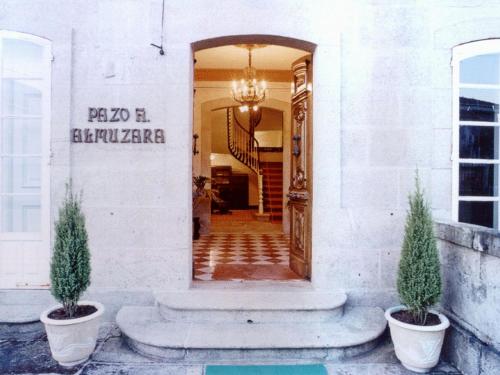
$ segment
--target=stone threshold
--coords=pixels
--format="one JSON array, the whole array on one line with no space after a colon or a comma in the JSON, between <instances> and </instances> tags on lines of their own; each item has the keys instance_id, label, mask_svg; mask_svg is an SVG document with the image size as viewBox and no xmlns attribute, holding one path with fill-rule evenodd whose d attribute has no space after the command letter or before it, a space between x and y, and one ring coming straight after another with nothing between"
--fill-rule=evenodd
<instances>
[{"instance_id":1,"label":"stone threshold","mask_svg":"<svg viewBox=\"0 0 500 375\"><path fill-rule=\"evenodd\" d=\"M253 290L215 289L192 289L187 291L161 292L154 293L158 304L166 305L172 309L180 310L184 309L195 310L246 310L250 311L255 310L278 311L284 310L291 311L328 310L337 308L344 305L347 299L346 294L340 291L336 292L330 292L310 290Z\"/></svg>"},{"instance_id":2,"label":"stone threshold","mask_svg":"<svg viewBox=\"0 0 500 375\"><path fill-rule=\"evenodd\" d=\"M229 281L218 281L214 280L210 281L199 281L193 280L189 286L189 290L216 290L233 289L241 292L248 291L260 291L258 290L267 291L271 291L316 290L311 281L305 280L251 280Z\"/></svg>"},{"instance_id":3,"label":"stone threshold","mask_svg":"<svg viewBox=\"0 0 500 375\"><path fill-rule=\"evenodd\" d=\"M229 322L234 323L261 322L272 323L297 322L301 323L323 321L331 321L342 317L347 297L345 293L341 291L328 292L324 291L316 291L309 288L292 290L286 289L271 290L255 289L242 291L235 289L196 289L184 291L168 291L155 293L157 307L160 314L166 321L197 322Z\"/></svg>"}]
</instances>

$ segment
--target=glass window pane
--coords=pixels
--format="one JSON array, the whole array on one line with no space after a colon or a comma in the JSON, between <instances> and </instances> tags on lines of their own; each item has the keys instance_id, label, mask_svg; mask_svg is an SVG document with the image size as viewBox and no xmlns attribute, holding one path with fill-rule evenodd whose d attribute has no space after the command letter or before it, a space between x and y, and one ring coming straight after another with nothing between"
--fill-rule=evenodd
<instances>
[{"instance_id":1,"label":"glass window pane","mask_svg":"<svg viewBox=\"0 0 500 375\"><path fill-rule=\"evenodd\" d=\"M480 89L460 89L460 121L481 121L494 122L498 121L498 115L500 98L499 97L500 93L498 90Z\"/></svg>"},{"instance_id":2,"label":"glass window pane","mask_svg":"<svg viewBox=\"0 0 500 375\"><path fill-rule=\"evenodd\" d=\"M2 51L3 63L3 68L2 77L18 77L41 78L43 71L43 47L28 41L13 39L3 39Z\"/></svg>"},{"instance_id":3,"label":"glass window pane","mask_svg":"<svg viewBox=\"0 0 500 375\"><path fill-rule=\"evenodd\" d=\"M492 164L467 164L461 163L459 169L459 196L498 196L498 165Z\"/></svg>"},{"instance_id":4,"label":"glass window pane","mask_svg":"<svg viewBox=\"0 0 500 375\"><path fill-rule=\"evenodd\" d=\"M41 219L40 214L40 195L31 195L29 196L4 196L0 198L1 207L0 232L39 232L40 230Z\"/></svg>"},{"instance_id":5,"label":"glass window pane","mask_svg":"<svg viewBox=\"0 0 500 375\"><path fill-rule=\"evenodd\" d=\"M41 119L20 119L8 118L2 120L0 126L0 154L41 154Z\"/></svg>"},{"instance_id":6,"label":"glass window pane","mask_svg":"<svg viewBox=\"0 0 500 375\"><path fill-rule=\"evenodd\" d=\"M1 157L0 172L0 193L19 194L35 194L40 192L41 178L41 157Z\"/></svg>"},{"instance_id":7,"label":"glass window pane","mask_svg":"<svg viewBox=\"0 0 500 375\"><path fill-rule=\"evenodd\" d=\"M460 126L460 148L459 157L467 159L499 159L498 146L498 134L499 130L497 127L483 126Z\"/></svg>"},{"instance_id":8,"label":"glass window pane","mask_svg":"<svg viewBox=\"0 0 500 375\"><path fill-rule=\"evenodd\" d=\"M477 202L459 201L459 221L461 222L479 225L492 228L496 228L497 224L496 221L498 209L498 202Z\"/></svg>"},{"instance_id":9,"label":"glass window pane","mask_svg":"<svg viewBox=\"0 0 500 375\"><path fill-rule=\"evenodd\" d=\"M3 115L41 115L42 113L41 89L42 81L38 80L24 80L4 79L2 83L2 107Z\"/></svg>"},{"instance_id":10,"label":"glass window pane","mask_svg":"<svg viewBox=\"0 0 500 375\"><path fill-rule=\"evenodd\" d=\"M500 83L500 54L488 54L484 55L479 55L460 61L460 82L463 83L486 84L496 84Z\"/></svg>"}]
</instances>

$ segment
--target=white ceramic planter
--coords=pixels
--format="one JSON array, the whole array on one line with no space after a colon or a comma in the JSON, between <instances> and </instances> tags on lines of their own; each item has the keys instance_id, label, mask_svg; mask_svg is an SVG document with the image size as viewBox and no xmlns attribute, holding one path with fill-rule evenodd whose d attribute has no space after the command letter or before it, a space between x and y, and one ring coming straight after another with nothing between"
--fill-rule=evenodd
<instances>
[{"instance_id":1,"label":"white ceramic planter","mask_svg":"<svg viewBox=\"0 0 500 375\"><path fill-rule=\"evenodd\" d=\"M446 329L448 328L450 324L448 319L443 315L434 310L429 310L438 316L441 322L439 325L431 326L422 326L407 324L394 319L390 314L406 309L403 305L386 309L385 316L389 324L391 337L394 345L396 356L401 362L403 366L412 371L422 373L428 372L438 363Z\"/></svg>"},{"instance_id":2,"label":"white ceramic planter","mask_svg":"<svg viewBox=\"0 0 500 375\"><path fill-rule=\"evenodd\" d=\"M56 309L62 307L61 305L54 306L42 313L40 319L44 323L53 358L63 366L74 366L87 360L95 348L100 322L100 318L104 311L104 306L98 302L88 301L79 301L79 305L92 305L98 310L90 315L76 319L58 320L51 319L47 316Z\"/></svg>"}]
</instances>

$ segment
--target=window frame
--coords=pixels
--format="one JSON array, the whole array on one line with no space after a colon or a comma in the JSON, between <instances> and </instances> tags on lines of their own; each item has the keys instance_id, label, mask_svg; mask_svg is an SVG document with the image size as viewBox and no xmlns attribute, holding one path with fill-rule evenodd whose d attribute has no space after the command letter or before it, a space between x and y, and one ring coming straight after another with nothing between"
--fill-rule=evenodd
<instances>
[{"instance_id":1,"label":"window frame","mask_svg":"<svg viewBox=\"0 0 500 375\"><path fill-rule=\"evenodd\" d=\"M460 159L460 126L482 126L496 128L500 131L500 120L496 122L476 121L460 121L460 89L464 88L479 89L495 89L500 91L500 84L480 84L460 83L460 62L466 59L481 55L488 54L500 53L500 39L486 39L472 42L453 47L451 64L452 70L452 143L452 220L459 223L459 205L460 201L477 202L497 202L496 216L493 221L497 223L493 229L500 230L500 181L497 181L498 196L460 196L459 191L459 173L460 163L471 164L493 164L498 166L500 173L500 156L498 160L490 159Z\"/></svg>"},{"instance_id":2,"label":"window frame","mask_svg":"<svg viewBox=\"0 0 500 375\"><path fill-rule=\"evenodd\" d=\"M15 31L5 30L0 30L0 103L2 103L3 87L3 66L2 47L4 39L11 39L29 42L37 45L43 48L43 65L40 79L42 95L41 116L34 116L41 119L41 149L40 154L35 155L40 158L41 167L40 174L40 212L41 220L39 232L0 232L0 241L38 241L46 239L50 232L50 142L51 120L51 102L52 62L53 58L51 41L34 35ZM11 115L3 113L3 106L0 104L0 122L7 118L29 118L31 115ZM0 198L10 194L0 193ZM30 157L27 154L22 157ZM0 214L2 209L0 202ZM25 78L28 79L37 79L35 78Z\"/></svg>"}]
</instances>

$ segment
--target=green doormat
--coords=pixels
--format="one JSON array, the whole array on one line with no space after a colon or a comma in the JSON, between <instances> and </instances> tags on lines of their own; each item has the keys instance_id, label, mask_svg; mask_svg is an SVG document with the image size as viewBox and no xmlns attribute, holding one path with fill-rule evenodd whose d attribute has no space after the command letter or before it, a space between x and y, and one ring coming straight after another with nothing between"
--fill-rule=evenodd
<instances>
[{"instance_id":1,"label":"green doormat","mask_svg":"<svg viewBox=\"0 0 500 375\"><path fill-rule=\"evenodd\" d=\"M223 365L219 366L207 366L205 374L208 375L328 375L326 368L322 365L263 365L255 366L251 365L247 366L234 366Z\"/></svg>"}]
</instances>

